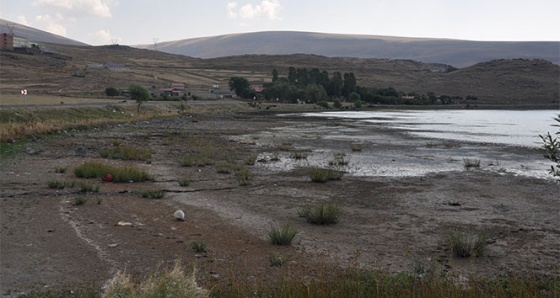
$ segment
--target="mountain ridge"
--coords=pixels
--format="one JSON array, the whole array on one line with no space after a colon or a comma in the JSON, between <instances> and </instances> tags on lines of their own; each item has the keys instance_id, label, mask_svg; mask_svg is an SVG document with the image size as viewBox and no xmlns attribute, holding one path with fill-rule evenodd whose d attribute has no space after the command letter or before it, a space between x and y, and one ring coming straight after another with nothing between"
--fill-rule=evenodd
<instances>
[{"instance_id":1,"label":"mountain ridge","mask_svg":"<svg viewBox=\"0 0 560 298\"><path fill-rule=\"evenodd\" d=\"M408 59L426 63L439 63L451 65L455 67L464 67L496 59L541 59L560 64L560 42L535 42L477 41L450 39L404 37L373 35L356 35L295 31L260 31L262 32L240 33L187 39L163 42L157 43L157 50L169 53L199 58L213 58L251 54L278 55L303 54L314 54L329 57L346 57L392 59ZM136 47L148 49L153 49L155 45L137 45Z\"/></svg>"}]
</instances>

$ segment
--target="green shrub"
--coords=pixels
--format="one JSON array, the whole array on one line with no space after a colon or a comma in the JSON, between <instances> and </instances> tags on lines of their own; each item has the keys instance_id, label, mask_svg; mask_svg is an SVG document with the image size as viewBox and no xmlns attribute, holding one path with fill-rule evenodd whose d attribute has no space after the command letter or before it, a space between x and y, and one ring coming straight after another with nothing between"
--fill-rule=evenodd
<instances>
[{"instance_id":1,"label":"green shrub","mask_svg":"<svg viewBox=\"0 0 560 298\"><path fill-rule=\"evenodd\" d=\"M291 158L298 160L307 159L308 155L308 152L299 150L291 153Z\"/></svg>"},{"instance_id":2,"label":"green shrub","mask_svg":"<svg viewBox=\"0 0 560 298\"><path fill-rule=\"evenodd\" d=\"M151 159L152 154L150 150L145 149L141 149L129 146L121 146L119 145L112 148L106 148L101 150L100 153L101 157L106 158L126 160L136 160L147 161Z\"/></svg>"},{"instance_id":3,"label":"green shrub","mask_svg":"<svg viewBox=\"0 0 560 298\"><path fill-rule=\"evenodd\" d=\"M310 168L308 171L308 175L310 178L312 182L324 183L331 180L341 180L345 172L328 168L319 168L313 167L315 168Z\"/></svg>"},{"instance_id":4,"label":"green shrub","mask_svg":"<svg viewBox=\"0 0 560 298\"><path fill-rule=\"evenodd\" d=\"M252 154L248 156L247 156L244 161L246 165L254 165L258 156L256 154Z\"/></svg>"},{"instance_id":5,"label":"green shrub","mask_svg":"<svg viewBox=\"0 0 560 298\"><path fill-rule=\"evenodd\" d=\"M217 173L224 174L229 174L232 172L233 168L229 163L223 162L221 162L216 165L216 169Z\"/></svg>"},{"instance_id":6,"label":"green shrub","mask_svg":"<svg viewBox=\"0 0 560 298\"><path fill-rule=\"evenodd\" d=\"M183 178L179 180L179 185L183 187L188 187L190 185L191 181L187 178Z\"/></svg>"},{"instance_id":7,"label":"green shrub","mask_svg":"<svg viewBox=\"0 0 560 298\"><path fill-rule=\"evenodd\" d=\"M85 192L83 193L92 192L99 192L100 185L95 185L91 183L87 182L83 182L81 183L80 184L80 192Z\"/></svg>"},{"instance_id":8,"label":"green shrub","mask_svg":"<svg viewBox=\"0 0 560 298\"><path fill-rule=\"evenodd\" d=\"M351 150L354 152L361 152L363 149L363 144L361 143L353 142L355 143L351 143Z\"/></svg>"},{"instance_id":9,"label":"green shrub","mask_svg":"<svg viewBox=\"0 0 560 298\"><path fill-rule=\"evenodd\" d=\"M60 181L56 180L49 180L47 184L49 188L54 189L64 189L66 185L65 182Z\"/></svg>"},{"instance_id":10,"label":"green shrub","mask_svg":"<svg viewBox=\"0 0 560 298\"><path fill-rule=\"evenodd\" d=\"M63 166L56 166L55 169L55 173L66 173L67 169L67 167Z\"/></svg>"},{"instance_id":11,"label":"green shrub","mask_svg":"<svg viewBox=\"0 0 560 298\"><path fill-rule=\"evenodd\" d=\"M206 243L203 241L193 241L192 243L192 247L195 252L200 253L206 252Z\"/></svg>"},{"instance_id":12,"label":"green shrub","mask_svg":"<svg viewBox=\"0 0 560 298\"><path fill-rule=\"evenodd\" d=\"M291 225L287 224L286 224L281 227L275 226L271 227L271 228L268 233L269 238L272 244L277 245L290 245L294 237L296 236L297 232Z\"/></svg>"},{"instance_id":13,"label":"green shrub","mask_svg":"<svg viewBox=\"0 0 560 298\"><path fill-rule=\"evenodd\" d=\"M242 186L249 185L253 178L253 176L250 170L246 167L240 167L236 169L235 170L235 177L239 185Z\"/></svg>"},{"instance_id":14,"label":"green shrub","mask_svg":"<svg viewBox=\"0 0 560 298\"><path fill-rule=\"evenodd\" d=\"M458 232L452 231L448 233L446 240L447 244L450 248L454 256L461 258L469 257L472 255L479 257L483 256L485 254L487 246L487 240L485 236L471 236Z\"/></svg>"},{"instance_id":15,"label":"green shrub","mask_svg":"<svg viewBox=\"0 0 560 298\"><path fill-rule=\"evenodd\" d=\"M147 190L142 192L142 196L143 198L154 199L161 199L164 197L165 193L163 190Z\"/></svg>"},{"instance_id":16,"label":"green shrub","mask_svg":"<svg viewBox=\"0 0 560 298\"><path fill-rule=\"evenodd\" d=\"M81 196L79 197L75 197L74 200L74 205L78 206L81 205L85 204L88 200L88 198L86 197Z\"/></svg>"},{"instance_id":17,"label":"green shrub","mask_svg":"<svg viewBox=\"0 0 560 298\"><path fill-rule=\"evenodd\" d=\"M347 158L345 153L335 153L334 156L333 160L329 161L329 165L332 166L345 166L349 164L349 159Z\"/></svg>"},{"instance_id":18,"label":"green shrub","mask_svg":"<svg viewBox=\"0 0 560 298\"><path fill-rule=\"evenodd\" d=\"M479 168L480 166L480 160L475 158L463 158L464 166L466 169L475 168Z\"/></svg>"},{"instance_id":19,"label":"green shrub","mask_svg":"<svg viewBox=\"0 0 560 298\"><path fill-rule=\"evenodd\" d=\"M306 206L300 209L298 213L300 217L305 217L306 221L310 223L324 225L328 225L338 223L340 215L340 208L334 204L328 203L324 203L314 206Z\"/></svg>"},{"instance_id":20,"label":"green shrub","mask_svg":"<svg viewBox=\"0 0 560 298\"><path fill-rule=\"evenodd\" d=\"M133 182L140 182L153 180L153 177L146 172L137 168L133 167L118 167L109 165L94 161L88 161L74 169L74 173L77 177L84 178L103 178L107 174L112 174L112 182L120 183Z\"/></svg>"},{"instance_id":21,"label":"green shrub","mask_svg":"<svg viewBox=\"0 0 560 298\"><path fill-rule=\"evenodd\" d=\"M274 267L278 267L282 266L284 262L284 257L280 254L274 253L269 255L269 260L270 266Z\"/></svg>"},{"instance_id":22,"label":"green shrub","mask_svg":"<svg viewBox=\"0 0 560 298\"><path fill-rule=\"evenodd\" d=\"M330 107L329 108L329 103L326 101L320 101L316 103L318 104L317 105L324 108L325 109L329 109Z\"/></svg>"}]
</instances>

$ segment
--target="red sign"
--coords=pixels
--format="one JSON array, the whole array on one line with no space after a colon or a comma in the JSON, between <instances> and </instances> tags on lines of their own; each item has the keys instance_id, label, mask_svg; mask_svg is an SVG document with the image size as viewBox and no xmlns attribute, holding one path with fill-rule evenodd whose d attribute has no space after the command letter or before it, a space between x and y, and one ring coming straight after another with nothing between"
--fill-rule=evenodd
<instances>
[{"instance_id":1,"label":"red sign","mask_svg":"<svg viewBox=\"0 0 560 298\"><path fill-rule=\"evenodd\" d=\"M22 95L27 95L27 90L26 89L22 89L21 92Z\"/></svg>"}]
</instances>

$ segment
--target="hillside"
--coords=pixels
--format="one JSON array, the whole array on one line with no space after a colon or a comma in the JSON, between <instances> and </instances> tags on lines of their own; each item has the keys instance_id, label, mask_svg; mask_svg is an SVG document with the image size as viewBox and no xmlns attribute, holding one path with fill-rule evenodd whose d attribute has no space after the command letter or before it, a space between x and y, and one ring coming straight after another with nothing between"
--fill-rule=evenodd
<instances>
[{"instance_id":1,"label":"hillside","mask_svg":"<svg viewBox=\"0 0 560 298\"><path fill-rule=\"evenodd\" d=\"M560 42L499 42L397 37L385 36L330 34L306 32L259 32L188 39L158 43L157 47L159 51L201 58L214 58L219 57L251 54L278 55L303 54L313 54L330 57L354 57L367 58L406 59L429 63L440 63L452 65L456 67L464 67L496 59L543 59L560 65ZM153 45L144 45L138 47L153 49Z\"/></svg>"},{"instance_id":2,"label":"hillside","mask_svg":"<svg viewBox=\"0 0 560 298\"><path fill-rule=\"evenodd\" d=\"M51 51L35 55L1 52L0 61L2 70L0 96L17 96L20 89L28 89L29 94L84 95L101 96L106 87L126 88L132 83L139 83L149 88L158 89L168 87L171 82L186 82L191 93L205 97L211 97L208 91L216 83L227 89L227 81L233 76L245 77L254 84L261 84L271 80L272 69L277 69L281 76L287 76L288 67L305 68L317 68L330 72L355 72L359 85L378 88L393 87L400 91L409 92L442 94L465 97L471 95L479 98L478 104L502 104L558 107L560 67L547 61L522 59L510 60L495 60L459 69L455 69L443 64L430 64L407 60L352 58L337 58L314 55L249 55L208 59L199 59L123 46L73 46L48 44L43 46ZM104 64L110 62L122 64L126 68L120 71L98 68L87 68L88 64Z\"/></svg>"},{"instance_id":3,"label":"hillside","mask_svg":"<svg viewBox=\"0 0 560 298\"><path fill-rule=\"evenodd\" d=\"M33 42L52 43L56 44L71 45L87 45L84 43L80 42L44 31L23 25L8 21L9 20L0 19L0 33L8 33L12 32L16 36L25 38Z\"/></svg>"}]
</instances>

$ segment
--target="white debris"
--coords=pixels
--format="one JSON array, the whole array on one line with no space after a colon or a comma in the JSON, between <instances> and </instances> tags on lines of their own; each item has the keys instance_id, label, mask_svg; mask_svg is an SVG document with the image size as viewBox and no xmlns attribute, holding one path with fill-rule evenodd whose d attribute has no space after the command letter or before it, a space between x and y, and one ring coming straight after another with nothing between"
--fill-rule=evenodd
<instances>
[{"instance_id":1,"label":"white debris","mask_svg":"<svg viewBox=\"0 0 560 298\"><path fill-rule=\"evenodd\" d=\"M174 212L174 217L179 221L184 221L185 219L185 214L182 210L178 210Z\"/></svg>"}]
</instances>

